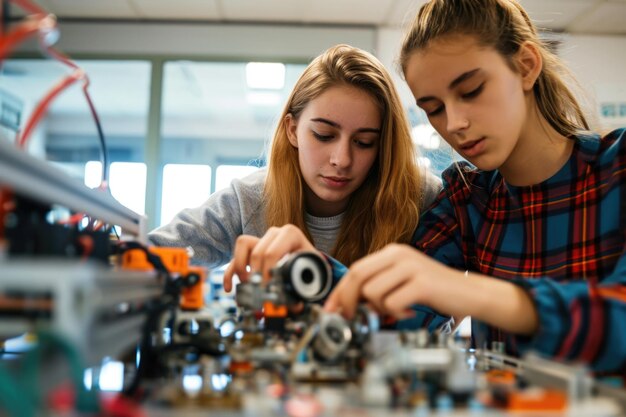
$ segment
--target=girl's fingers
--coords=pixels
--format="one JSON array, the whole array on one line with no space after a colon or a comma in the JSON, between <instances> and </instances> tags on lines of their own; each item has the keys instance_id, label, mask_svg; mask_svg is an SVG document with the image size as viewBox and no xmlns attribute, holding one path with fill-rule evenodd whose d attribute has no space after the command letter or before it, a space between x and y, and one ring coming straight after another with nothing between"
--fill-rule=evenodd
<instances>
[{"instance_id":1,"label":"girl's fingers","mask_svg":"<svg viewBox=\"0 0 626 417\"><path fill-rule=\"evenodd\" d=\"M232 289L232 283L233 275L237 275L242 282L246 282L248 278L248 272L247 267L249 264L249 260L250 254L253 249L259 242L259 238L247 235L240 235L237 239L231 263L225 272L223 282L225 291L230 292Z\"/></svg>"},{"instance_id":2,"label":"girl's fingers","mask_svg":"<svg viewBox=\"0 0 626 417\"><path fill-rule=\"evenodd\" d=\"M395 311L402 310L405 306L392 305L392 306L387 305L387 301L389 297L402 288L411 277L400 273L400 269L397 265L393 265L381 272L364 283L361 289L361 297L365 300L378 312L382 314L387 314L391 313L391 308Z\"/></svg>"},{"instance_id":3,"label":"girl's fingers","mask_svg":"<svg viewBox=\"0 0 626 417\"><path fill-rule=\"evenodd\" d=\"M245 235L241 235L237 240L233 254L233 259L224 274L224 288L227 292L232 290L232 279L235 274L239 276L242 282L247 281L250 272L262 272L264 282L268 282L271 277L271 269L286 255L293 252L305 250L315 250L314 246L310 243L302 231L294 225L288 225L281 227L270 227L262 238Z\"/></svg>"},{"instance_id":4,"label":"girl's fingers","mask_svg":"<svg viewBox=\"0 0 626 417\"><path fill-rule=\"evenodd\" d=\"M375 304L382 310L386 309L380 296L373 289L380 285L381 290L388 292L396 286L401 285L409 279L410 273L401 271L417 270L415 261L419 264L422 254L409 246L396 244L391 244L381 250L354 263L329 297L325 306L326 311L341 311L344 316L349 319L353 317L359 301L364 295L369 299L373 299ZM383 283L384 279L374 285L367 294L363 294L364 289L372 282L376 282L381 275L391 282L390 287ZM403 264L402 269L398 269L401 262ZM389 275L385 272L389 270L393 270Z\"/></svg>"},{"instance_id":5,"label":"girl's fingers","mask_svg":"<svg viewBox=\"0 0 626 417\"><path fill-rule=\"evenodd\" d=\"M269 242L265 249L263 256L264 262L262 272L264 278L269 280L272 270L284 256L293 253L304 251L317 251L314 247L308 240L302 231L293 225L287 225L280 229L272 242Z\"/></svg>"},{"instance_id":6,"label":"girl's fingers","mask_svg":"<svg viewBox=\"0 0 626 417\"><path fill-rule=\"evenodd\" d=\"M267 258L267 250L279 237L281 228L271 227L259 241L255 247L251 250L249 261L250 270L253 272L259 272L263 273L263 281L268 282L270 278L269 273L264 273L266 266L271 262Z\"/></svg>"},{"instance_id":7,"label":"girl's fingers","mask_svg":"<svg viewBox=\"0 0 626 417\"><path fill-rule=\"evenodd\" d=\"M232 284L234 272L234 263L231 261L228 266L224 273L223 279L223 283L224 289L227 292L231 292L232 288Z\"/></svg>"}]
</instances>

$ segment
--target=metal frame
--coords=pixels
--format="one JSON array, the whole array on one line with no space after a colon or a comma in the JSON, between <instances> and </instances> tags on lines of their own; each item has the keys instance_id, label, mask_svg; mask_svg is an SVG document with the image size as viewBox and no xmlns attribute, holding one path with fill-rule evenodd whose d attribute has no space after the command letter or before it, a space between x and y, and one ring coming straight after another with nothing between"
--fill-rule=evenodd
<instances>
[{"instance_id":1,"label":"metal frame","mask_svg":"<svg viewBox=\"0 0 626 417\"><path fill-rule=\"evenodd\" d=\"M30 293L35 297L44 294L49 294L52 302L49 316L33 319L17 316L1 317L0 322L0 338L13 337L42 328L52 330L65 337L76 346L89 363L96 364L103 358L108 356L115 357L136 345L140 339L147 311L134 311L125 315L124 308L131 306L145 306L148 302L161 296L163 284L157 277L155 272L144 272L115 270L96 264L59 260L29 259L3 262L0 271L0 293L6 295L17 294L27 299Z\"/></svg>"},{"instance_id":2,"label":"metal frame","mask_svg":"<svg viewBox=\"0 0 626 417\"><path fill-rule=\"evenodd\" d=\"M109 194L104 192L89 188L76 179L67 176L64 172L45 161L36 158L8 143L0 141L0 185L8 187L16 194L28 197L45 204L58 204L75 211L83 213L108 223L121 226L124 234L129 234L137 237L139 241L146 242L145 216L140 215L122 205Z\"/></svg>"}]
</instances>

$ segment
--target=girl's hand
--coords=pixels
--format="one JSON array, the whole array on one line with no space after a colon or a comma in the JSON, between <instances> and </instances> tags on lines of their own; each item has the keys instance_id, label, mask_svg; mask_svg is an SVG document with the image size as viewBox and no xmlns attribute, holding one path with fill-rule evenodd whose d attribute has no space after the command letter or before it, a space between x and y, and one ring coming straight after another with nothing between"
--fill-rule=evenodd
<instances>
[{"instance_id":1,"label":"girl's hand","mask_svg":"<svg viewBox=\"0 0 626 417\"><path fill-rule=\"evenodd\" d=\"M366 300L374 310L381 314L391 315L399 319L408 318L411 314L406 312L413 304L422 304L434 308L443 307L439 301L449 293L451 288L462 285L465 280L462 272L448 267L407 245L391 244L381 250L354 263L331 294L325 305L326 311L339 311L350 320L353 316L360 299ZM439 310L440 313L452 315L459 312L450 312Z\"/></svg>"},{"instance_id":2,"label":"girl's hand","mask_svg":"<svg viewBox=\"0 0 626 417\"><path fill-rule=\"evenodd\" d=\"M458 318L469 316L509 332L528 335L534 334L538 330L539 322L538 313L528 293L524 289L505 280L498 279L475 273L466 274L462 271L451 268L435 260L407 245L391 244L381 250L353 264L329 297L325 306L326 311L340 311L346 318L351 319L360 299L366 300L378 313L391 315L399 319L411 317L412 313L407 310L414 304L426 305L442 315Z\"/></svg>"},{"instance_id":3,"label":"girl's hand","mask_svg":"<svg viewBox=\"0 0 626 417\"><path fill-rule=\"evenodd\" d=\"M286 255L294 252L305 251L317 251L298 227L290 224L284 226L270 228L262 238L246 235L238 236L233 254L233 258L224 275L224 289L229 293L232 289L233 274L237 274L241 282L246 282L251 273L258 272L262 274L264 283L270 279L270 270Z\"/></svg>"}]
</instances>

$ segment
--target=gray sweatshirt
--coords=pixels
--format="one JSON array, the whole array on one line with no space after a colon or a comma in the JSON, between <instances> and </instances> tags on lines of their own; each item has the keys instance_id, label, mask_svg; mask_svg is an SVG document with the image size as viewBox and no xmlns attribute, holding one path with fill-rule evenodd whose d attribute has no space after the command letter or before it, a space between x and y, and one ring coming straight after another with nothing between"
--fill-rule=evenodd
<instances>
[{"instance_id":1,"label":"gray sweatshirt","mask_svg":"<svg viewBox=\"0 0 626 417\"><path fill-rule=\"evenodd\" d=\"M260 237L264 235L267 229L265 222L264 206L262 199L265 180L267 173L266 169L261 169L244 178L233 180L230 186L211 195L206 202L198 207L185 209L178 213L171 222L150 232L148 236L151 243L158 246L166 246L191 247L194 254L192 262L213 268L226 264L231 260L236 239L239 235L244 234ZM316 217L306 213L305 222L313 238L313 243L320 251L328 253L332 250L341 226L343 214L331 217ZM420 209L424 210L433 202L442 187L441 180L432 174L424 175L423 196Z\"/></svg>"}]
</instances>

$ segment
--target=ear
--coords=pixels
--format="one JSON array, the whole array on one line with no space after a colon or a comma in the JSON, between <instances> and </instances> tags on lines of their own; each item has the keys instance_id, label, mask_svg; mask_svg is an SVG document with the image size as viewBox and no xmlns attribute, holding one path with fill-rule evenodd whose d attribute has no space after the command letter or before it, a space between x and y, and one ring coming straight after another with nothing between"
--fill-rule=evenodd
<instances>
[{"instance_id":1,"label":"ear","mask_svg":"<svg viewBox=\"0 0 626 417\"><path fill-rule=\"evenodd\" d=\"M296 133L297 129L297 120L293 117L291 113L290 113L285 116L284 120L287 136L289 141L296 150L298 147L297 137Z\"/></svg>"},{"instance_id":2,"label":"ear","mask_svg":"<svg viewBox=\"0 0 626 417\"><path fill-rule=\"evenodd\" d=\"M543 60L541 54L536 45L529 42L525 42L521 46L517 54L517 63L522 80L523 89L526 91L530 91L541 73L543 66Z\"/></svg>"}]
</instances>

